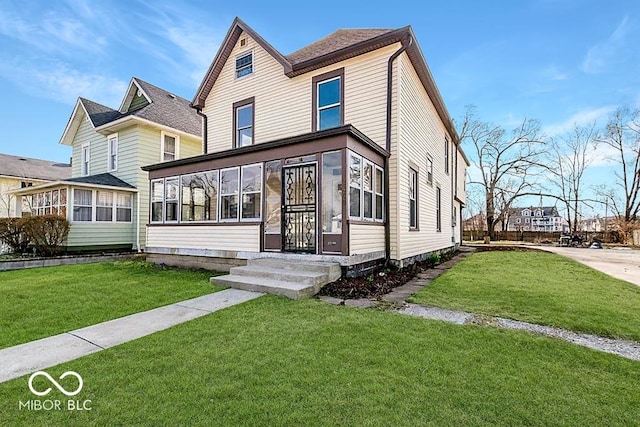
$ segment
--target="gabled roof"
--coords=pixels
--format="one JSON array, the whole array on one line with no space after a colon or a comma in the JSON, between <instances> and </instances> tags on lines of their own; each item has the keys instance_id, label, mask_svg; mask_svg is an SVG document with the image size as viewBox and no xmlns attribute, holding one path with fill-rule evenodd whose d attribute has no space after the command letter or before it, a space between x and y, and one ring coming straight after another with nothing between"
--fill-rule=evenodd
<instances>
[{"instance_id":1,"label":"gabled roof","mask_svg":"<svg viewBox=\"0 0 640 427\"><path fill-rule=\"evenodd\" d=\"M127 120L140 120L146 122L151 122L170 129L197 137L201 137L202 128L201 119L190 105L189 101L185 99L133 76L119 111L93 101L80 97L78 100L60 141L61 144L70 145L81 122L84 113L90 120L93 127L96 131L109 131L111 126L118 125ZM133 98L130 94L135 93L139 90L149 102L141 108L132 111L128 111Z\"/></svg>"},{"instance_id":2,"label":"gabled roof","mask_svg":"<svg viewBox=\"0 0 640 427\"><path fill-rule=\"evenodd\" d=\"M406 52L442 121L457 145L459 138L445 105L413 32L412 28L408 26L397 29L341 29L289 55L283 55L279 52L244 22L236 17L192 101L193 108L201 109L221 71L242 33L245 32L283 66L283 73L290 78L360 55L400 42L406 48Z\"/></svg>"},{"instance_id":3,"label":"gabled roof","mask_svg":"<svg viewBox=\"0 0 640 427\"><path fill-rule=\"evenodd\" d=\"M0 175L19 178L26 178L42 180L57 180L69 178L71 175L71 165L67 164L44 160L15 156L4 154L0 154Z\"/></svg>"},{"instance_id":4,"label":"gabled roof","mask_svg":"<svg viewBox=\"0 0 640 427\"><path fill-rule=\"evenodd\" d=\"M67 179L63 179L45 183L35 186L22 188L9 191L10 194L21 195L30 194L44 189L61 186L69 186L82 187L90 189L101 189L118 190L132 192L137 192L137 188L133 186L109 173L104 173L93 175Z\"/></svg>"}]
</instances>

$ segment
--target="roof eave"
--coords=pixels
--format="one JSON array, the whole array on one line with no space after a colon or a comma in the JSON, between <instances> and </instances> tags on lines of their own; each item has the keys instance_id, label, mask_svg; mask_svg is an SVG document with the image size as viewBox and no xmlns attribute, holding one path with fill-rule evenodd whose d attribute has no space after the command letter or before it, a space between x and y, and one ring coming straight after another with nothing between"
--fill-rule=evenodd
<instances>
[{"instance_id":1,"label":"roof eave","mask_svg":"<svg viewBox=\"0 0 640 427\"><path fill-rule=\"evenodd\" d=\"M125 191L135 193L139 191L135 188L128 188L124 187L85 183L65 180L58 180L45 183L40 185L22 188L14 190L8 191L8 193L18 196L33 193L33 192L57 186L68 186L90 188L107 189L117 191Z\"/></svg>"},{"instance_id":2,"label":"roof eave","mask_svg":"<svg viewBox=\"0 0 640 427\"><path fill-rule=\"evenodd\" d=\"M202 140L201 136L193 134L165 125L133 115L128 115L111 122L106 123L100 126L95 128L95 131L99 133L106 134L119 130L130 121L135 122L139 124L152 126L162 130L177 134L181 136Z\"/></svg>"},{"instance_id":3,"label":"roof eave","mask_svg":"<svg viewBox=\"0 0 640 427\"><path fill-rule=\"evenodd\" d=\"M83 103L82 102L81 98L78 98L76 104L72 113L66 125L60 140L59 139L59 144L71 146L73 142L73 137L74 136L70 135L74 127L74 123L77 117L78 110L81 106L83 113L89 118L90 123L95 129L95 126L91 120L89 115ZM75 128L75 132L79 126L79 124Z\"/></svg>"}]
</instances>

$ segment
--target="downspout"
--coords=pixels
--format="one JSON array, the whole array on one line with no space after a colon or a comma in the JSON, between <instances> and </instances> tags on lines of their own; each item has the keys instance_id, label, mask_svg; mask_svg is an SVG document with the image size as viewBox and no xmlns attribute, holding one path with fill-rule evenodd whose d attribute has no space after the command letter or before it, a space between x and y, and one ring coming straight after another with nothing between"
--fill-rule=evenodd
<instances>
[{"instance_id":1,"label":"downspout","mask_svg":"<svg viewBox=\"0 0 640 427\"><path fill-rule=\"evenodd\" d=\"M196 109L196 113L203 118L203 154L207 154L208 152L208 141L207 134L208 122L208 118L206 114L202 113L202 108L198 107L193 107Z\"/></svg>"},{"instance_id":2,"label":"downspout","mask_svg":"<svg viewBox=\"0 0 640 427\"><path fill-rule=\"evenodd\" d=\"M136 233L136 245L137 251L138 253L142 252L140 245L140 196L140 192L136 193L136 205L137 211L136 218L137 216Z\"/></svg>"},{"instance_id":3,"label":"downspout","mask_svg":"<svg viewBox=\"0 0 640 427\"><path fill-rule=\"evenodd\" d=\"M388 60L387 79L386 110L386 128L385 147L387 152L391 154L391 130L392 108L392 95L393 73L393 63L397 57L401 55L412 43L412 36L408 35L407 40L402 42L401 48L394 53ZM385 264L389 264L391 258L390 239L390 202L389 204L390 182L389 157L385 157L384 164L385 176L384 183L384 189L387 200L385 204Z\"/></svg>"}]
</instances>

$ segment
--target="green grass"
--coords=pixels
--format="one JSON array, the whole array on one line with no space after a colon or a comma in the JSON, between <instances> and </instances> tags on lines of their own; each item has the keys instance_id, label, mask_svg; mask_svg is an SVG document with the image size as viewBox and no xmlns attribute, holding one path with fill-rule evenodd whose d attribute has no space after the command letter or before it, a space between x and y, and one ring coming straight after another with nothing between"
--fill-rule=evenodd
<instances>
[{"instance_id":1,"label":"green grass","mask_svg":"<svg viewBox=\"0 0 640 427\"><path fill-rule=\"evenodd\" d=\"M55 378L70 369L79 373L84 378L84 387L74 400L91 400L91 412L18 410L19 401L32 399L26 376L0 385L0 419L13 426L63 425L68 426L136 425L235 426L244 425L289 426L383 425L398 426L431 425L634 425L640 418L640 363L527 333L474 326L460 326L379 311L332 306L314 300L294 301L268 296L176 326L168 330L46 370ZM68 400L56 389L46 398ZM48 382L36 386L46 389Z\"/></svg>"},{"instance_id":2,"label":"green grass","mask_svg":"<svg viewBox=\"0 0 640 427\"><path fill-rule=\"evenodd\" d=\"M605 336L640 341L640 287L614 278L566 258L553 254L537 252L497 252L477 252L458 264L417 293L410 302L521 320Z\"/></svg>"},{"instance_id":3,"label":"green grass","mask_svg":"<svg viewBox=\"0 0 640 427\"><path fill-rule=\"evenodd\" d=\"M213 292L220 289L209 285L210 272L161 268L151 264L130 261L123 262L92 264L28 269L0 273L0 349L71 330Z\"/></svg>"}]
</instances>

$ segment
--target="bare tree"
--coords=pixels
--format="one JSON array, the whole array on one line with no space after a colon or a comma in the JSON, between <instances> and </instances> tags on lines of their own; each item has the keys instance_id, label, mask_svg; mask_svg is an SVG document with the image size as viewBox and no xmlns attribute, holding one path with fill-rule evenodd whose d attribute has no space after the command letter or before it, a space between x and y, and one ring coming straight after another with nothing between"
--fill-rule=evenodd
<instances>
[{"instance_id":1,"label":"bare tree","mask_svg":"<svg viewBox=\"0 0 640 427\"><path fill-rule=\"evenodd\" d=\"M547 169L550 173L548 181L552 193L564 206L570 231L575 234L578 229L578 224L581 210L589 200L584 196L583 177L586 170L592 163L594 159L594 153L599 135L594 124L587 126L581 126L575 125L571 132L558 138L551 138L549 146Z\"/></svg>"},{"instance_id":2,"label":"bare tree","mask_svg":"<svg viewBox=\"0 0 640 427\"><path fill-rule=\"evenodd\" d=\"M632 110L627 107L622 107L615 111L610 118L600 142L610 147L614 151L613 158L617 164L615 174L617 191L614 190L608 193L608 198L617 216L617 222L621 232L625 234L638 227L640 206L640 110Z\"/></svg>"}]
</instances>

